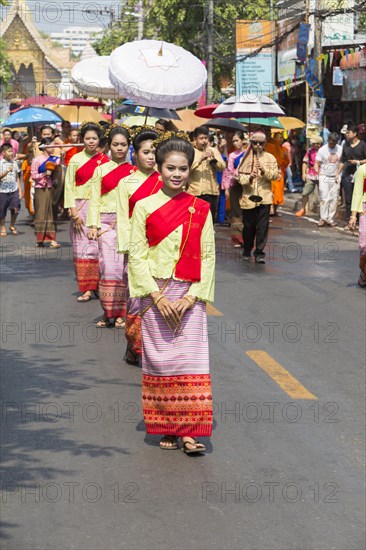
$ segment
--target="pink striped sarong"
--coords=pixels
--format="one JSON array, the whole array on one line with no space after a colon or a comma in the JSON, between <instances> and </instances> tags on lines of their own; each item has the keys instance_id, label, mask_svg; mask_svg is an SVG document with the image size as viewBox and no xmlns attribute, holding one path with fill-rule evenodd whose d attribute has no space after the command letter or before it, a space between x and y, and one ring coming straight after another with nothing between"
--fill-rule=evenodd
<instances>
[{"instance_id":1,"label":"pink striped sarong","mask_svg":"<svg viewBox=\"0 0 366 550\"><path fill-rule=\"evenodd\" d=\"M360 261L359 265L360 269L366 277L366 201L363 204L363 212L359 218L359 241Z\"/></svg>"},{"instance_id":2,"label":"pink striped sarong","mask_svg":"<svg viewBox=\"0 0 366 550\"><path fill-rule=\"evenodd\" d=\"M142 317L142 368L143 372L142 391L143 412L147 434L169 434L181 437L186 436L195 437L210 436L212 432L212 395L209 368L209 356L207 330L206 303L196 302L192 310L187 310L183 318L180 333L174 336L156 307L152 305ZM182 298L188 291L191 283L171 280L163 293L172 301ZM151 297L141 298L141 312L151 303ZM163 286L165 280L157 280L159 287Z\"/></svg>"},{"instance_id":3,"label":"pink striped sarong","mask_svg":"<svg viewBox=\"0 0 366 550\"><path fill-rule=\"evenodd\" d=\"M85 292L89 290L98 290L99 272L98 247L98 242L89 240L87 236L88 229L85 224L89 200L81 199L76 199L76 206L79 217L83 220L82 234L80 235L75 231L72 220L70 228L70 236L73 249L73 259L75 272L80 291Z\"/></svg>"},{"instance_id":4,"label":"pink striped sarong","mask_svg":"<svg viewBox=\"0 0 366 550\"><path fill-rule=\"evenodd\" d=\"M128 255L125 255L124 260L124 280L126 287L127 305L126 309L125 336L127 343L126 355L131 355L137 364L138 359L141 358L142 352L141 322L140 309L140 298L131 298L129 294L128 283Z\"/></svg>"},{"instance_id":5,"label":"pink striped sarong","mask_svg":"<svg viewBox=\"0 0 366 550\"><path fill-rule=\"evenodd\" d=\"M126 284L124 280L124 255L116 252L116 213L101 213L101 228L99 232L98 244L99 250L99 268L100 272L99 287L99 295L100 301L105 313L108 318L125 318L126 314Z\"/></svg>"}]
</instances>

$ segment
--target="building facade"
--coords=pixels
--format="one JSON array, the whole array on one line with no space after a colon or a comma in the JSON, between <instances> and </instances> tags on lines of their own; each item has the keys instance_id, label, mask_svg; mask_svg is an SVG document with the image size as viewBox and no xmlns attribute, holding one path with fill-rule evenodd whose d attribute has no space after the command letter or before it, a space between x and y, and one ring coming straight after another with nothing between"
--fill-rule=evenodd
<instances>
[{"instance_id":1,"label":"building facade","mask_svg":"<svg viewBox=\"0 0 366 550\"><path fill-rule=\"evenodd\" d=\"M70 48L73 54L80 55L88 44L95 42L103 33L103 28L99 27L73 27L66 27L63 32L52 32L50 36L53 41L58 43L65 48Z\"/></svg>"}]
</instances>

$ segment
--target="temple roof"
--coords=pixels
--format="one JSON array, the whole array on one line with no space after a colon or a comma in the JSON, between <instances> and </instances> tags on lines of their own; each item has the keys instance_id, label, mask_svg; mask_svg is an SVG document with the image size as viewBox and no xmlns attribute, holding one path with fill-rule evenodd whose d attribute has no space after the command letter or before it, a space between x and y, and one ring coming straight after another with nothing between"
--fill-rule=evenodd
<instances>
[{"instance_id":1,"label":"temple roof","mask_svg":"<svg viewBox=\"0 0 366 550\"><path fill-rule=\"evenodd\" d=\"M14 21L19 18L42 52L47 62L59 72L66 68L70 68L75 62L69 62L69 49L54 48L51 43L50 39L43 39L33 22L32 12L28 7L25 0L15 0L10 6L5 18L1 25L0 37L4 36L11 26Z\"/></svg>"},{"instance_id":2,"label":"temple roof","mask_svg":"<svg viewBox=\"0 0 366 550\"><path fill-rule=\"evenodd\" d=\"M81 54L79 61L80 61L91 58L92 57L98 56L97 52L96 51L89 42L88 42L83 51Z\"/></svg>"}]
</instances>

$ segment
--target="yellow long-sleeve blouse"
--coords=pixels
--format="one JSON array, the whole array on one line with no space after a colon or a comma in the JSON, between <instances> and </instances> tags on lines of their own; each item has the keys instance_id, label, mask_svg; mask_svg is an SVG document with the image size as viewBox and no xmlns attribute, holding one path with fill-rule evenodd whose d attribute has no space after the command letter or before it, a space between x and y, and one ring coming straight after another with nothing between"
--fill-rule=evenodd
<instances>
[{"instance_id":1,"label":"yellow long-sleeve blouse","mask_svg":"<svg viewBox=\"0 0 366 550\"><path fill-rule=\"evenodd\" d=\"M146 235L146 220L149 215L169 201L169 197L161 189L159 192L138 202L135 207L131 225L131 243L129 253L129 289L132 297L142 297L159 290L155 279L165 279L170 278L179 258L182 235L182 225L171 233L156 246L149 247ZM215 272L215 244L213 224L211 213L209 212L201 234L201 280L191 284L188 293L199 300L213 302L214 298ZM173 274L173 279L177 279Z\"/></svg>"},{"instance_id":2,"label":"yellow long-sleeve blouse","mask_svg":"<svg viewBox=\"0 0 366 550\"><path fill-rule=\"evenodd\" d=\"M117 163L111 160L111 161L98 167L95 171L91 183L90 199L89 201L86 222L87 227L95 226L99 229L101 227L100 218L101 213L117 213L117 199L118 189L121 184L126 178L122 178L114 189L102 195L101 193L103 177L119 166Z\"/></svg>"},{"instance_id":3,"label":"yellow long-sleeve blouse","mask_svg":"<svg viewBox=\"0 0 366 550\"><path fill-rule=\"evenodd\" d=\"M363 203L366 202L366 194L364 191L364 181L366 177L366 164L362 164L357 170L355 174L355 179L353 193L352 198L351 211L363 212Z\"/></svg>"},{"instance_id":4,"label":"yellow long-sleeve blouse","mask_svg":"<svg viewBox=\"0 0 366 550\"><path fill-rule=\"evenodd\" d=\"M129 252L131 224L131 221L129 215L129 199L148 177L148 176L139 170L123 179L123 185L118 186L116 198L117 203L116 207L117 217L116 232L117 230L117 252L125 254Z\"/></svg>"},{"instance_id":5,"label":"yellow long-sleeve blouse","mask_svg":"<svg viewBox=\"0 0 366 550\"><path fill-rule=\"evenodd\" d=\"M64 208L74 208L76 199L90 199L91 183L93 177L83 185L79 186L75 186L75 175L77 170L93 157L87 154L83 151L73 156L70 161L66 172L65 181L65 185Z\"/></svg>"}]
</instances>

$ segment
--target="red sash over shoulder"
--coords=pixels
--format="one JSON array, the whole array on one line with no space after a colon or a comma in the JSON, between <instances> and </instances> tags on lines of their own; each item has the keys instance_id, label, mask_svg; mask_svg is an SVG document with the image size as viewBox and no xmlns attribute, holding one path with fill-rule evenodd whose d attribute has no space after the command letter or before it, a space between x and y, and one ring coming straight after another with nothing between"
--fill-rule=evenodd
<instances>
[{"instance_id":1,"label":"red sash over shoulder","mask_svg":"<svg viewBox=\"0 0 366 550\"><path fill-rule=\"evenodd\" d=\"M91 179L96 168L100 165L110 161L110 159L105 155L100 152L90 158L89 160L76 170L75 177L75 186L81 186L88 182Z\"/></svg>"},{"instance_id":2,"label":"red sash over shoulder","mask_svg":"<svg viewBox=\"0 0 366 550\"><path fill-rule=\"evenodd\" d=\"M201 280L201 234L210 209L209 203L184 192L182 192L149 215L146 221L146 234L149 246L155 246L158 244L181 225L183 225L182 238L180 249L180 258L176 266L175 272L175 276L179 279L192 282L197 282Z\"/></svg>"},{"instance_id":3,"label":"red sash over shoulder","mask_svg":"<svg viewBox=\"0 0 366 550\"><path fill-rule=\"evenodd\" d=\"M133 212L134 208L137 202L149 196L154 194L159 191L162 187L163 183L159 180L160 176L159 172L154 171L131 196L129 200L129 216L131 219Z\"/></svg>"},{"instance_id":4,"label":"red sash over shoulder","mask_svg":"<svg viewBox=\"0 0 366 550\"><path fill-rule=\"evenodd\" d=\"M132 173L137 171L137 168L133 166L129 163L125 162L116 167L107 174L102 178L101 187L101 196L111 191L116 188L120 180L125 177Z\"/></svg>"}]
</instances>

